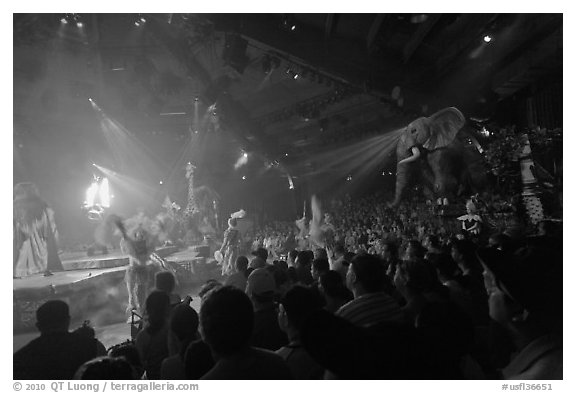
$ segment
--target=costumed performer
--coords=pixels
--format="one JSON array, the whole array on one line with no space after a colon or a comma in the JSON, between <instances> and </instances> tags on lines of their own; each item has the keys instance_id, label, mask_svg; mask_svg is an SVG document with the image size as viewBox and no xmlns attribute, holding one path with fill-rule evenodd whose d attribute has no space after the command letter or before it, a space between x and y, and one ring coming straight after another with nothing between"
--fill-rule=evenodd
<instances>
[{"instance_id":1,"label":"costumed performer","mask_svg":"<svg viewBox=\"0 0 576 393\"><path fill-rule=\"evenodd\" d=\"M46 276L52 275L52 271L63 271L62 263L58 255L57 244L58 234L54 218L54 212L39 195L36 186L31 183L19 183L14 188L13 213L13 278L42 273Z\"/></svg>"},{"instance_id":2,"label":"costumed performer","mask_svg":"<svg viewBox=\"0 0 576 393\"><path fill-rule=\"evenodd\" d=\"M236 259L239 255L240 247L242 240L241 234L237 227L238 222L237 220L245 217L246 213L244 210L240 210L240 211L233 213L228 221L228 227L224 233L224 239L221 247L219 251L222 257L218 264L222 266L222 275L229 275L233 273Z\"/></svg>"}]
</instances>

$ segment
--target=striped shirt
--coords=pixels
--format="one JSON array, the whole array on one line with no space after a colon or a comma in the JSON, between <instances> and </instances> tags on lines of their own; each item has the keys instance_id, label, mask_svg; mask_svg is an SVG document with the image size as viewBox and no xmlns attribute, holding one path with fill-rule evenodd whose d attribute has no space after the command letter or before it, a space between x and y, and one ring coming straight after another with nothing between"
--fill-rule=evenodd
<instances>
[{"instance_id":1,"label":"striped shirt","mask_svg":"<svg viewBox=\"0 0 576 393\"><path fill-rule=\"evenodd\" d=\"M352 300L341 307L335 314L349 321L358 326L366 327L383 322L396 322L401 323L404 321L403 316L403 312L395 300L390 296L383 292L379 292L362 295Z\"/></svg>"}]
</instances>

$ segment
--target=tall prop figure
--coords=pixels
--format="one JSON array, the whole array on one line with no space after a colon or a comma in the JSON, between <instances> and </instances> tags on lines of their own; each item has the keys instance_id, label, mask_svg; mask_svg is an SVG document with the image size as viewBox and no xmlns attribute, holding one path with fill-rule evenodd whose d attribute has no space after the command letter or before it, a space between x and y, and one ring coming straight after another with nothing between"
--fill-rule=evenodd
<instances>
[{"instance_id":1,"label":"tall prop figure","mask_svg":"<svg viewBox=\"0 0 576 393\"><path fill-rule=\"evenodd\" d=\"M42 272L46 276L51 275L53 271L59 271L63 270L62 264L58 255L57 246L58 235L54 218L54 211L39 197L37 187L31 183L19 183L14 188L13 215L13 277L20 277Z\"/></svg>"},{"instance_id":2,"label":"tall prop figure","mask_svg":"<svg viewBox=\"0 0 576 393\"><path fill-rule=\"evenodd\" d=\"M228 227L224 233L224 239L220 249L214 253L218 264L222 266L222 275L231 275L234 271L234 266L236 259L240 254L240 247L242 240L241 234L237 227L238 219L244 218L247 213L243 210L233 213L228 221Z\"/></svg>"}]
</instances>

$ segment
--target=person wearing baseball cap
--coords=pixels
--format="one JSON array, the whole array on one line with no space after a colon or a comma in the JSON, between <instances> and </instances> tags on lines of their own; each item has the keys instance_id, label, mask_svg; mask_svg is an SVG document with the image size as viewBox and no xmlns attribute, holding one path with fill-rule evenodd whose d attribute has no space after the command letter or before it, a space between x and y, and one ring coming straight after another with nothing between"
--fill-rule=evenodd
<instances>
[{"instance_id":1,"label":"person wearing baseball cap","mask_svg":"<svg viewBox=\"0 0 576 393\"><path fill-rule=\"evenodd\" d=\"M561 248L553 248L542 245L536 246L532 245L512 251L504 252L493 247L478 250L478 257L484 267L484 280L488 297L490 317L505 328L508 332L518 353L502 371L502 376L506 379L538 379L542 380L563 379L562 319L562 259Z\"/></svg>"},{"instance_id":2,"label":"person wearing baseball cap","mask_svg":"<svg viewBox=\"0 0 576 393\"><path fill-rule=\"evenodd\" d=\"M275 351L289 343L286 334L280 329L277 318L278 312L276 305L274 301L276 290L276 285L273 274L267 268L256 268L248 277L246 288L246 293L250 298L252 302L254 310L254 326L252 338L252 344L253 346Z\"/></svg>"}]
</instances>

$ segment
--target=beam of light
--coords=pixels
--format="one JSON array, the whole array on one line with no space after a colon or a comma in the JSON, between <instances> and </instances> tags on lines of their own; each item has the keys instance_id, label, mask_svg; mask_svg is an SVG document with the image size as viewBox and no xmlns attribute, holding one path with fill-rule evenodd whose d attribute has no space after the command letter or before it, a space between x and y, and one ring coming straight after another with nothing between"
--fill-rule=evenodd
<instances>
[{"instance_id":1,"label":"beam of light","mask_svg":"<svg viewBox=\"0 0 576 393\"><path fill-rule=\"evenodd\" d=\"M161 178L163 173L167 166L166 164L159 160L156 154L138 138L118 122L110 118L101 110L99 110L100 118L100 126L105 139L109 146L115 161L118 166L123 173L130 173L140 178L144 178L156 182L156 179ZM98 109L97 103L92 102L93 106Z\"/></svg>"},{"instance_id":2,"label":"beam of light","mask_svg":"<svg viewBox=\"0 0 576 393\"><path fill-rule=\"evenodd\" d=\"M94 164L95 167L104 174L107 179L109 179L109 183L113 184L117 191L123 191L123 194L130 199L131 205L134 206L138 204L137 200L151 206L155 203L154 199L154 195L157 189L147 183L137 180L133 177L119 173L109 168ZM109 193L109 198L113 198L112 197ZM110 185L108 185L108 190L110 189ZM118 192L114 193L118 196Z\"/></svg>"},{"instance_id":3,"label":"beam of light","mask_svg":"<svg viewBox=\"0 0 576 393\"><path fill-rule=\"evenodd\" d=\"M311 160L315 165L315 170L305 175L313 175L320 174L324 172L341 172L347 175L354 173L354 178L360 178L375 170L395 158L394 154L397 145L397 141L404 128L400 129L364 140L357 143L315 155Z\"/></svg>"}]
</instances>

